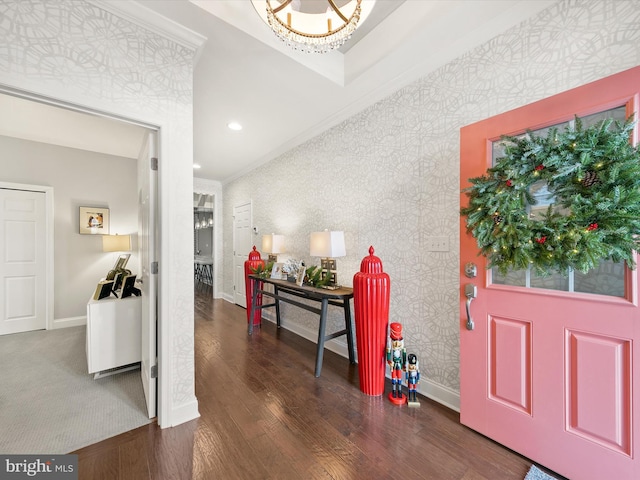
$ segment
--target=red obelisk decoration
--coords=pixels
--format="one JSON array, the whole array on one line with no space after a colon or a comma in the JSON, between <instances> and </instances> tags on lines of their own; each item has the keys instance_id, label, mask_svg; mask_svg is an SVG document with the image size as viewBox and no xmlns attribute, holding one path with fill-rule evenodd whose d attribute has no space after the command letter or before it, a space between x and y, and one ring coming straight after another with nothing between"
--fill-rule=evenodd
<instances>
[{"instance_id":1,"label":"red obelisk decoration","mask_svg":"<svg viewBox=\"0 0 640 480\"><path fill-rule=\"evenodd\" d=\"M250 322L251 307L253 288L253 280L248 277L248 275L254 273L254 270L260 265L265 266L265 262L261 257L261 253L257 251L254 245L252 251L249 253L248 258L244 263L245 283L247 314L247 322ZM254 312L253 326L261 326L261 316L262 310L260 308ZM256 305L262 305L262 294L258 294L256 302ZM258 288L262 290L263 283L259 282Z\"/></svg>"},{"instance_id":2,"label":"red obelisk decoration","mask_svg":"<svg viewBox=\"0 0 640 480\"><path fill-rule=\"evenodd\" d=\"M361 391L367 395L378 396L384 394L384 384L386 368L386 341L389 315L390 281L389 275L383 272L381 260L374 255L374 248L370 245L368 257L363 258L360 271L354 275L353 283L354 293L354 305L360 387Z\"/></svg>"}]
</instances>

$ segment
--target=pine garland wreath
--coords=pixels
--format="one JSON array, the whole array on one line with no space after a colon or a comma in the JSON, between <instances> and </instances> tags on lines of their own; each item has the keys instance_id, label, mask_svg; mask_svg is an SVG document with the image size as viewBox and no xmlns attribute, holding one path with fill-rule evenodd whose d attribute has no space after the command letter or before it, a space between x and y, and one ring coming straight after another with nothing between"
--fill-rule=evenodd
<instances>
[{"instance_id":1,"label":"pine garland wreath","mask_svg":"<svg viewBox=\"0 0 640 480\"><path fill-rule=\"evenodd\" d=\"M634 253L640 243L640 149L629 144L635 123L631 116L625 123L606 119L585 129L577 116L574 127L568 127L562 132L552 128L547 136L537 136L530 132L522 138L503 136L506 143L505 154L483 176L469 179L471 186L463 190L469 198L468 206L461 208L461 214L466 217L467 231L475 237L481 254L487 257L490 267L496 267L502 272L533 267L538 274L545 275L554 271L565 275L571 268L585 273L594 268L603 260L626 261L630 268L635 268ZM544 186L555 198L542 215L530 215L530 206L537 204L531 189Z\"/></svg>"}]
</instances>

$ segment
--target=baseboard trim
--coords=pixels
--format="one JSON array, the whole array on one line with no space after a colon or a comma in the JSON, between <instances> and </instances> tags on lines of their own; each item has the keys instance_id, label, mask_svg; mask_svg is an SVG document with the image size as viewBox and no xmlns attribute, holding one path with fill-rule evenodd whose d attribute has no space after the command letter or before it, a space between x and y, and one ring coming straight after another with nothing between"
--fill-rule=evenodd
<instances>
[{"instance_id":1,"label":"baseboard trim","mask_svg":"<svg viewBox=\"0 0 640 480\"><path fill-rule=\"evenodd\" d=\"M59 319L54 319L52 329L65 328L86 325L87 316L79 316L77 317L71 317Z\"/></svg>"},{"instance_id":2,"label":"baseboard trim","mask_svg":"<svg viewBox=\"0 0 640 480\"><path fill-rule=\"evenodd\" d=\"M460 394L457 392L447 387L431 381L423 379L421 374L421 379L419 384L418 393L447 407L459 413L460 411Z\"/></svg>"},{"instance_id":3,"label":"baseboard trim","mask_svg":"<svg viewBox=\"0 0 640 480\"><path fill-rule=\"evenodd\" d=\"M200 415L198 409L198 402L195 397L193 400L177 407L173 408L171 412L171 424L167 426L173 427L197 418L201 416Z\"/></svg>"}]
</instances>

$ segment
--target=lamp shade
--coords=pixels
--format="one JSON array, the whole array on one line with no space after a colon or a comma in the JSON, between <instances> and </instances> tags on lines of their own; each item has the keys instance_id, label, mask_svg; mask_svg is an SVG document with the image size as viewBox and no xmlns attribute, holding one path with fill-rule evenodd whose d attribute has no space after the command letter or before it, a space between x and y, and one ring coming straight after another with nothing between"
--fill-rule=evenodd
<instances>
[{"instance_id":1,"label":"lamp shade","mask_svg":"<svg viewBox=\"0 0 640 480\"><path fill-rule=\"evenodd\" d=\"M110 252L131 251L131 235L104 235L102 239L103 241L103 252Z\"/></svg>"},{"instance_id":2,"label":"lamp shade","mask_svg":"<svg viewBox=\"0 0 640 480\"><path fill-rule=\"evenodd\" d=\"M330 231L326 230L322 232L312 232L310 238L310 256L329 258L341 257L346 255L346 251L343 231Z\"/></svg>"},{"instance_id":3,"label":"lamp shade","mask_svg":"<svg viewBox=\"0 0 640 480\"><path fill-rule=\"evenodd\" d=\"M273 254L277 254L284 253L284 235L269 234L271 235L263 235L262 240L262 251L266 253Z\"/></svg>"}]
</instances>

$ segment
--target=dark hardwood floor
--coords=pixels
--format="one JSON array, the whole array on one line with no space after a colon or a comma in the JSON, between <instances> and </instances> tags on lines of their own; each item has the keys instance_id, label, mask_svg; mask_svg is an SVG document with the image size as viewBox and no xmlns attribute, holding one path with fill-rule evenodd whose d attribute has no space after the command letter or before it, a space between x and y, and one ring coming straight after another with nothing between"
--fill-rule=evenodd
<instances>
[{"instance_id":1,"label":"dark hardwood floor","mask_svg":"<svg viewBox=\"0 0 640 480\"><path fill-rule=\"evenodd\" d=\"M286 330L278 331L272 323L265 322L248 337L246 310L222 300L211 300L211 289L197 287L195 301L195 383L201 417L173 428L161 429L154 423L71 453L78 454L80 479L94 480L155 479L338 479L399 479L522 480L531 465L530 461L461 425L457 413L423 397L420 408L396 407L385 397L368 397L359 391L356 365L350 365L347 359L326 350L321 378L314 378L315 345Z\"/></svg>"}]
</instances>

